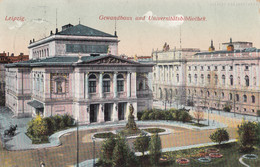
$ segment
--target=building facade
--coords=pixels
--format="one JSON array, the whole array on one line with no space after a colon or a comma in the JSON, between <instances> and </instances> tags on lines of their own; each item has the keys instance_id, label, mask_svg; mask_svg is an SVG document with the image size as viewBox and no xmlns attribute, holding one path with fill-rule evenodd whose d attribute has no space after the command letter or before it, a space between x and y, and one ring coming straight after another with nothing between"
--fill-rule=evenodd
<instances>
[{"instance_id":1,"label":"building facade","mask_svg":"<svg viewBox=\"0 0 260 167\"><path fill-rule=\"evenodd\" d=\"M10 64L6 66L6 104L14 113L17 117L28 116L34 116L39 113L45 117L60 114L70 114L81 123L88 123L127 120L129 105L132 104L134 108L134 113L137 117L137 112L148 108L152 108L152 100L151 83L148 79L152 74L152 64L143 64L125 59L117 56L118 37L116 35L111 35L80 24L75 26L66 24L62 31L50 34L50 36L35 42L33 39L29 46L31 60L25 62Z\"/></svg>"},{"instance_id":2,"label":"building facade","mask_svg":"<svg viewBox=\"0 0 260 167\"><path fill-rule=\"evenodd\" d=\"M172 59L171 55L175 53L172 51L168 52L158 51L153 51L153 62L157 64L154 67L154 83L153 81L154 96L157 100L161 100L179 102L188 105L192 105L212 108L215 109L222 110L226 107L230 108L232 112L255 115L257 110L259 110L260 98L260 73L259 75L260 65L259 63L260 59L260 50L252 47L252 43L248 42L232 42L231 39L229 43L223 43L223 50L215 51L213 44L209 47L209 51L190 54L176 59ZM180 87L184 88L180 91L179 92ZM163 57L161 59L155 57Z\"/></svg>"}]
</instances>

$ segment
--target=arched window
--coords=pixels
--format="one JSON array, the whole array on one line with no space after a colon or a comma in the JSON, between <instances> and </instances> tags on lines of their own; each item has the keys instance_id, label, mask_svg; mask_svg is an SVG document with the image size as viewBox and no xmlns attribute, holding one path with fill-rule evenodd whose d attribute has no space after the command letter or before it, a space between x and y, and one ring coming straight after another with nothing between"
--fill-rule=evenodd
<instances>
[{"instance_id":1,"label":"arched window","mask_svg":"<svg viewBox=\"0 0 260 167\"><path fill-rule=\"evenodd\" d=\"M201 84L204 84L204 76L205 75L201 74Z\"/></svg>"},{"instance_id":2,"label":"arched window","mask_svg":"<svg viewBox=\"0 0 260 167\"><path fill-rule=\"evenodd\" d=\"M194 91L194 95L196 96L196 92L197 93L195 89Z\"/></svg>"},{"instance_id":3,"label":"arched window","mask_svg":"<svg viewBox=\"0 0 260 167\"><path fill-rule=\"evenodd\" d=\"M89 93L95 93L96 91L96 75L92 74L90 74L88 79L89 81L88 80L89 84L88 87L89 85L88 89Z\"/></svg>"},{"instance_id":4,"label":"arched window","mask_svg":"<svg viewBox=\"0 0 260 167\"><path fill-rule=\"evenodd\" d=\"M166 88L164 89L165 95L165 100L168 100L168 93Z\"/></svg>"},{"instance_id":5,"label":"arched window","mask_svg":"<svg viewBox=\"0 0 260 167\"><path fill-rule=\"evenodd\" d=\"M236 94L236 101L239 101L239 96L240 95Z\"/></svg>"},{"instance_id":6,"label":"arched window","mask_svg":"<svg viewBox=\"0 0 260 167\"><path fill-rule=\"evenodd\" d=\"M247 96L245 95L243 95L243 101L246 102L247 102Z\"/></svg>"},{"instance_id":7,"label":"arched window","mask_svg":"<svg viewBox=\"0 0 260 167\"><path fill-rule=\"evenodd\" d=\"M172 94L172 89L170 89L170 99L172 100L173 95Z\"/></svg>"},{"instance_id":8,"label":"arched window","mask_svg":"<svg viewBox=\"0 0 260 167\"><path fill-rule=\"evenodd\" d=\"M218 80L218 76L216 74L214 77L215 81L215 85L217 85Z\"/></svg>"},{"instance_id":9,"label":"arched window","mask_svg":"<svg viewBox=\"0 0 260 167\"><path fill-rule=\"evenodd\" d=\"M190 93L190 89L188 89L188 93L190 96L191 91Z\"/></svg>"},{"instance_id":10,"label":"arched window","mask_svg":"<svg viewBox=\"0 0 260 167\"><path fill-rule=\"evenodd\" d=\"M177 82L179 82L179 74L176 75Z\"/></svg>"},{"instance_id":11,"label":"arched window","mask_svg":"<svg viewBox=\"0 0 260 167\"><path fill-rule=\"evenodd\" d=\"M224 92L223 93L222 91L221 96L224 100Z\"/></svg>"},{"instance_id":12,"label":"arched window","mask_svg":"<svg viewBox=\"0 0 260 167\"><path fill-rule=\"evenodd\" d=\"M203 90L201 90L201 96L203 96Z\"/></svg>"},{"instance_id":13,"label":"arched window","mask_svg":"<svg viewBox=\"0 0 260 167\"><path fill-rule=\"evenodd\" d=\"M117 91L120 92L124 91L124 78L122 74L118 74L120 75L117 75Z\"/></svg>"},{"instance_id":14,"label":"arched window","mask_svg":"<svg viewBox=\"0 0 260 167\"><path fill-rule=\"evenodd\" d=\"M159 99L162 99L162 91L160 87L159 90Z\"/></svg>"},{"instance_id":15,"label":"arched window","mask_svg":"<svg viewBox=\"0 0 260 167\"><path fill-rule=\"evenodd\" d=\"M230 75L230 85L233 85L233 75Z\"/></svg>"},{"instance_id":16,"label":"arched window","mask_svg":"<svg viewBox=\"0 0 260 167\"><path fill-rule=\"evenodd\" d=\"M217 96L217 92L215 90L214 95Z\"/></svg>"},{"instance_id":17,"label":"arched window","mask_svg":"<svg viewBox=\"0 0 260 167\"><path fill-rule=\"evenodd\" d=\"M191 74L189 74L188 77L189 79L189 83L191 83Z\"/></svg>"},{"instance_id":18,"label":"arched window","mask_svg":"<svg viewBox=\"0 0 260 167\"><path fill-rule=\"evenodd\" d=\"M195 80L195 84L197 84L197 74L194 75Z\"/></svg>"},{"instance_id":19,"label":"arched window","mask_svg":"<svg viewBox=\"0 0 260 167\"><path fill-rule=\"evenodd\" d=\"M207 75L208 83L209 85L210 83L210 74Z\"/></svg>"},{"instance_id":20,"label":"arched window","mask_svg":"<svg viewBox=\"0 0 260 167\"><path fill-rule=\"evenodd\" d=\"M178 90L176 88L175 90L175 94L177 95L178 94Z\"/></svg>"},{"instance_id":21,"label":"arched window","mask_svg":"<svg viewBox=\"0 0 260 167\"><path fill-rule=\"evenodd\" d=\"M106 73L103 77L103 92L110 92L110 76L107 74Z\"/></svg>"},{"instance_id":22,"label":"arched window","mask_svg":"<svg viewBox=\"0 0 260 167\"><path fill-rule=\"evenodd\" d=\"M253 103L255 103L255 96L253 95L251 96L252 102Z\"/></svg>"},{"instance_id":23,"label":"arched window","mask_svg":"<svg viewBox=\"0 0 260 167\"><path fill-rule=\"evenodd\" d=\"M210 92L208 90L207 92L207 96L209 97L210 96Z\"/></svg>"},{"instance_id":24,"label":"arched window","mask_svg":"<svg viewBox=\"0 0 260 167\"><path fill-rule=\"evenodd\" d=\"M222 75L222 84L225 85L225 75Z\"/></svg>"},{"instance_id":25,"label":"arched window","mask_svg":"<svg viewBox=\"0 0 260 167\"><path fill-rule=\"evenodd\" d=\"M143 90L143 82L142 81L140 82L138 88L139 86L139 90Z\"/></svg>"},{"instance_id":26,"label":"arched window","mask_svg":"<svg viewBox=\"0 0 260 167\"><path fill-rule=\"evenodd\" d=\"M229 100L232 100L232 93L229 93Z\"/></svg>"},{"instance_id":27,"label":"arched window","mask_svg":"<svg viewBox=\"0 0 260 167\"><path fill-rule=\"evenodd\" d=\"M245 84L248 88L249 84L249 78L246 74L245 79Z\"/></svg>"}]
</instances>

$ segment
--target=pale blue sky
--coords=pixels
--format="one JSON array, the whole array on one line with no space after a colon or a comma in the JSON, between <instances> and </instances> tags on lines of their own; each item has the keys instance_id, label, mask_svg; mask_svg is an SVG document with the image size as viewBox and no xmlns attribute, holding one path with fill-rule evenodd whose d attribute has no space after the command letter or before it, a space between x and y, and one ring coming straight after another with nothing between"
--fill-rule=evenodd
<instances>
[{"instance_id":1,"label":"pale blue sky","mask_svg":"<svg viewBox=\"0 0 260 167\"><path fill-rule=\"evenodd\" d=\"M14 52L17 54L20 52L28 53L27 47L30 39L34 38L39 39L49 35L50 30L55 30L56 18L56 7L58 11L58 28L61 29L61 26L69 23L74 24L78 24L80 18L82 24L113 34L114 32L114 21L105 21L99 20L99 15L112 16L124 16L133 17L142 16L150 11L155 15L160 16L173 16L177 15L206 17L207 20L203 22L185 22L181 25L182 33L182 47L191 47L206 50L210 44L210 40L214 39L215 48L218 48L219 43L227 42L231 36L234 41L249 41L253 42L255 47L260 48L260 4L258 0L232 0L228 1L224 0L156 0L93 0L45 0L41 1L37 0L0 0L0 52L5 51ZM153 48L157 48L161 49L165 41L170 44L170 48L179 47L179 38L180 26L168 26L165 24L160 25L155 22L143 22L132 20L134 21L117 21L117 32L120 40L119 49L120 54L124 53L129 56L136 55L150 55ZM25 22L19 23L5 20L5 16L20 16L25 17Z\"/></svg>"}]
</instances>

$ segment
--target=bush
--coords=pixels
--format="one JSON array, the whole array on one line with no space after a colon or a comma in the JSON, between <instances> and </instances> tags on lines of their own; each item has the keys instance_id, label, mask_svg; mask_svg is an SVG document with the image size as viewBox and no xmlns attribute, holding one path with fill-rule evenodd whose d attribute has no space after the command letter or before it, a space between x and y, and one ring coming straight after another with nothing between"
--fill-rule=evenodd
<instances>
[{"instance_id":1,"label":"bush","mask_svg":"<svg viewBox=\"0 0 260 167\"><path fill-rule=\"evenodd\" d=\"M50 135L54 133L54 127L53 129L54 125L54 121L52 117L46 117L42 119L46 122L46 124L48 131L48 135Z\"/></svg>"},{"instance_id":2,"label":"bush","mask_svg":"<svg viewBox=\"0 0 260 167\"><path fill-rule=\"evenodd\" d=\"M238 125L238 133L239 137L238 138L238 142L242 151L247 151L253 149L253 146L258 144L258 137L259 139L258 132L259 124L258 124L254 122L246 122L243 120L241 124L242 125Z\"/></svg>"},{"instance_id":3,"label":"bush","mask_svg":"<svg viewBox=\"0 0 260 167\"><path fill-rule=\"evenodd\" d=\"M144 152L148 150L149 147L150 137L145 134L142 133L139 137L138 136L134 142L134 146L136 151L141 152L142 152L143 157L144 156Z\"/></svg>"},{"instance_id":4,"label":"bush","mask_svg":"<svg viewBox=\"0 0 260 167\"><path fill-rule=\"evenodd\" d=\"M138 120L142 120L142 116L144 113L144 111L140 111L142 112L137 112L137 116Z\"/></svg>"},{"instance_id":5,"label":"bush","mask_svg":"<svg viewBox=\"0 0 260 167\"><path fill-rule=\"evenodd\" d=\"M185 123L186 122L190 122L192 120L192 116L187 112L186 111L182 111L180 116L179 119L181 121Z\"/></svg>"},{"instance_id":6,"label":"bush","mask_svg":"<svg viewBox=\"0 0 260 167\"><path fill-rule=\"evenodd\" d=\"M219 144L220 146L221 142L228 141L229 139L229 135L227 131L223 128L219 128L221 129L217 129L216 131L211 134L209 138L214 142Z\"/></svg>"},{"instance_id":7,"label":"bush","mask_svg":"<svg viewBox=\"0 0 260 167\"><path fill-rule=\"evenodd\" d=\"M222 109L226 112L230 112L231 110L232 109L228 106L226 106Z\"/></svg>"},{"instance_id":8,"label":"bush","mask_svg":"<svg viewBox=\"0 0 260 167\"><path fill-rule=\"evenodd\" d=\"M98 165L99 163L100 165L105 167L112 166L112 161L111 157L113 156L113 151L116 144L116 140L112 137L109 138L104 141L103 141L101 149L100 158L98 161Z\"/></svg>"},{"instance_id":9,"label":"bush","mask_svg":"<svg viewBox=\"0 0 260 167\"><path fill-rule=\"evenodd\" d=\"M157 165L159 161L161 154L161 140L158 134L158 133L154 135L153 134L149 143L149 148L150 160L151 164L153 164Z\"/></svg>"}]
</instances>

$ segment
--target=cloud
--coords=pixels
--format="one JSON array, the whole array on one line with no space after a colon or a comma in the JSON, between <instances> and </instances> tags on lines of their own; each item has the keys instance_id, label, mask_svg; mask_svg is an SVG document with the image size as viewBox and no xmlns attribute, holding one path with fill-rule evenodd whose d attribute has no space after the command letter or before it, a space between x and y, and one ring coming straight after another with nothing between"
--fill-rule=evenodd
<instances>
[{"instance_id":1,"label":"cloud","mask_svg":"<svg viewBox=\"0 0 260 167\"><path fill-rule=\"evenodd\" d=\"M145 22L146 22L150 24L166 28L174 28L183 24L184 20L177 20L177 18L179 18L183 17L183 16L179 14L174 16L162 16L164 17L159 16L153 14L152 11L149 11L142 16L145 16ZM162 19L164 18L164 20L156 20L156 18L160 18ZM171 18L171 20L168 19Z\"/></svg>"}]
</instances>

